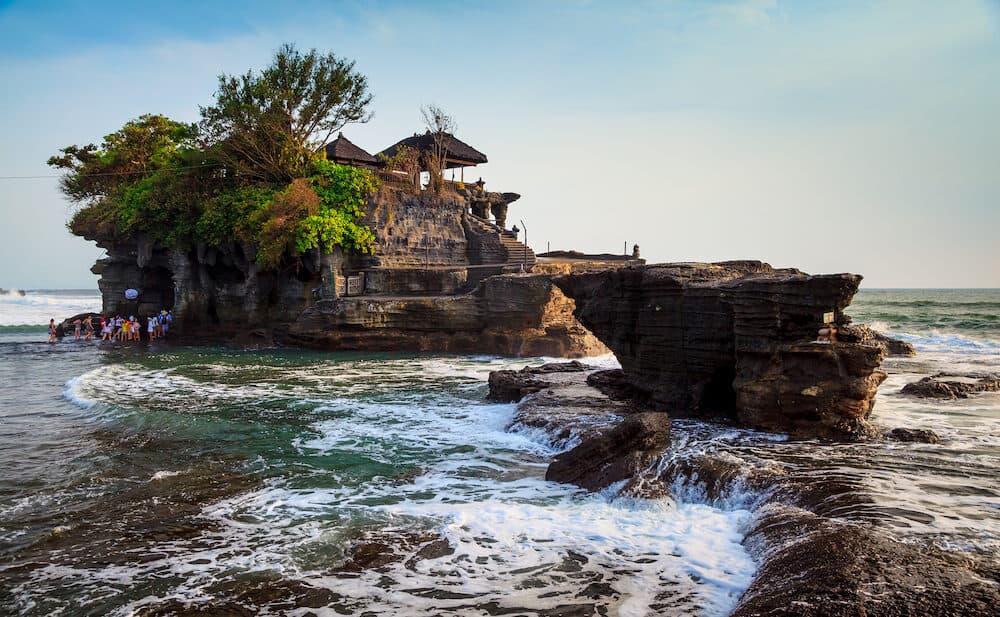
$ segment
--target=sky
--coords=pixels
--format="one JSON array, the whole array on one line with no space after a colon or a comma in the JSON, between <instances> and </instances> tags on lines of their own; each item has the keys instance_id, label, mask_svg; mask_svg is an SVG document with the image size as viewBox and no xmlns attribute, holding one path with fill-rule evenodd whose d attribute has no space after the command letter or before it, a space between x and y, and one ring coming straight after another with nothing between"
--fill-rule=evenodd
<instances>
[{"instance_id":1,"label":"sky","mask_svg":"<svg viewBox=\"0 0 1000 617\"><path fill-rule=\"evenodd\" d=\"M1000 1L898 2L738 0L714 2L651 1L359 2L222 2L90 2L0 2L0 177L0 288L97 288L90 266L104 252L64 228L74 206L58 192L57 178L9 178L56 174L44 162L64 145L94 143L143 113L160 113L181 121L197 121L199 105L210 105L219 76L264 67L284 41L355 60L374 93L371 122L344 128L346 137L373 153L422 128L420 106L438 104L455 118L458 136L489 156L490 163L466 172L466 180L483 177L489 190L521 193L508 218L526 230L533 249L573 249L589 252L618 252L637 243L648 262L756 259L813 273L855 272L865 275L865 287L1000 287Z\"/></svg>"}]
</instances>

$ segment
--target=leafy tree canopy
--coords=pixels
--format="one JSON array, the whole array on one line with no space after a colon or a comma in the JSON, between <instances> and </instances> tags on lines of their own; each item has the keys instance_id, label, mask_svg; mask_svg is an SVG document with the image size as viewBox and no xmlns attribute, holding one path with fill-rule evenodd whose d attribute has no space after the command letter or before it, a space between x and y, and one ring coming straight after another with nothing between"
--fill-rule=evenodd
<instances>
[{"instance_id":1,"label":"leafy tree canopy","mask_svg":"<svg viewBox=\"0 0 1000 617\"><path fill-rule=\"evenodd\" d=\"M62 178L61 189L72 201L87 202L103 198L125 184L160 169L171 168L196 163L200 153L195 145L197 125L177 122L160 115L147 114L126 123L121 129L105 137L101 145L68 146L60 150L61 154L48 159L47 164L70 172Z\"/></svg>"},{"instance_id":2,"label":"leafy tree canopy","mask_svg":"<svg viewBox=\"0 0 1000 617\"><path fill-rule=\"evenodd\" d=\"M259 72L251 70L240 76L221 75L214 105L201 108L201 127L208 142L217 146L223 159L240 173L264 180L287 181L304 175L316 154L329 140L334 133L350 122L365 122L371 117L367 109L372 99L368 91L366 78L354 70L354 63L329 53L321 54L314 49L302 54L291 44L285 44L276 53L270 66Z\"/></svg>"},{"instance_id":3,"label":"leafy tree canopy","mask_svg":"<svg viewBox=\"0 0 1000 617\"><path fill-rule=\"evenodd\" d=\"M218 247L235 241L245 244L262 268L275 269L296 264L298 255L314 248L330 253L335 247L370 253L376 238L361 222L370 196L377 189L375 175L369 170L337 165L325 160L323 145L345 122L366 120L369 101L365 78L353 71L353 63L312 51L303 55L287 44L278 51L271 66L258 74L251 71L239 78L222 76L215 106L203 109L201 125L181 123L159 115L144 115L104 138L100 145L68 146L47 161L50 166L67 171L61 182L63 193L80 206L68 225L73 233L100 241L115 241L143 234L165 247L182 247L200 243Z\"/></svg>"}]
</instances>

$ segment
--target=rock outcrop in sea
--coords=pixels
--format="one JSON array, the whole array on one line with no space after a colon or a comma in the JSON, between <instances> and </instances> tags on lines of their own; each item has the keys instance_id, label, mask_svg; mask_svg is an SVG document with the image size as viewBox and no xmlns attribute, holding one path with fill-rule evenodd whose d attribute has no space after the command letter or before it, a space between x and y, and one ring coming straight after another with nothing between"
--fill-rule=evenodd
<instances>
[{"instance_id":1,"label":"rock outcrop in sea","mask_svg":"<svg viewBox=\"0 0 1000 617\"><path fill-rule=\"evenodd\" d=\"M572 449L557 456L549 466L545 476L546 480L573 484L592 491L604 489L615 483L633 478L649 465L670 442L670 419L666 414L658 412L638 412L629 415L620 423L600 435L586 439Z\"/></svg>"},{"instance_id":2,"label":"rock outcrop in sea","mask_svg":"<svg viewBox=\"0 0 1000 617\"><path fill-rule=\"evenodd\" d=\"M939 373L902 386L901 393L922 398L947 399L963 399L977 393L986 392L1000 392L1000 375L994 374L975 373L962 375L951 375L944 373Z\"/></svg>"},{"instance_id":3,"label":"rock outcrop in sea","mask_svg":"<svg viewBox=\"0 0 1000 617\"><path fill-rule=\"evenodd\" d=\"M878 367L888 351L885 345L861 340L858 335L833 342L817 340L819 329L831 326L849 331L849 318L843 313L857 290L862 276L851 274L809 275L795 269L776 269L758 260L716 263L682 263L641 266L557 276L552 281L576 303L576 318L614 352L635 395L653 408L667 411L673 416L731 420L748 427L800 435L848 439L868 438L876 433L868 421L877 387L886 377Z\"/></svg>"},{"instance_id":4,"label":"rock outcrop in sea","mask_svg":"<svg viewBox=\"0 0 1000 617\"><path fill-rule=\"evenodd\" d=\"M619 483L621 496L660 498L693 488L706 502L725 502L738 493L753 512L742 543L760 564L756 576L733 610L733 616L824 617L855 617L859 615L947 616L992 614L1000 599L996 566L931 546L900 542L871 520L872 497L855 477L821 471L789 473L778 460L754 465L725 451L685 450L683 444L672 444L670 416L662 412L649 412L621 398L617 372L566 363L491 373L489 397L495 400L518 401L513 426L543 426L556 443L571 447L556 456L547 469L546 479L597 491ZM894 439L935 443L933 432L896 428Z\"/></svg>"}]
</instances>

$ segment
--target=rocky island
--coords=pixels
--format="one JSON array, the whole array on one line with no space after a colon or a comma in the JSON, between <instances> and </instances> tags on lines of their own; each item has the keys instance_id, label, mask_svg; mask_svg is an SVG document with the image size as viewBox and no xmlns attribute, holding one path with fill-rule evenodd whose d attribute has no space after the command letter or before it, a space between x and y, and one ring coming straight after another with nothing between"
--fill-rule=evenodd
<instances>
[{"instance_id":1,"label":"rocky island","mask_svg":"<svg viewBox=\"0 0 1000 617\"><path fill-rule=\"evenodd\" d=\"M335 350L392 350L489 353L505 355L579 357L607 351L572 315L575 306L551 281L551 276L530 274L538 258L503 225L504 216L487 221L486 210L503 213L516 196L485 191L482 184L449 184L437 194L383 173L380 187L366 200L361 220L374 234L373 253L307 250L293 268L268 271L255 262L252 246L237 242L170 249L141 236L123 241L89 234L108 254L93 267L99 276L105 313L150 314L162 307L172 308L180 336L192 340L235 340L241 343L279 343ZM127 300L126 289L140 290L139 299ZM346 139L341 136L330 148L342 147Z\"/></svg>"},{"instance_id":2,"label":"rocky island","mask_svg":"<svg viewBox=\"0 0 1000 617\"><path fill-rule=\"evenodd\" d=\"M572 315L573 305L547 277L530 274L538 259L508 223L508 210L518 193L487 191L485 181L465 182L466 172L488 162L487 156L456 136L453 118L436 106L423 107L424 129L371 155L341 132L345 124L370 120L367 80L345 59L284 45L269 68L240 78L221 77L214 105L201 109L202 120L192 125L149 113L129 122L98 144L66 146L48 164L66 172L61 184L64 193L77 207L68 228L107 251L91 270L99 276L103 314L137 315L142 322L164 310L172 310L171 332L184 341L223 341L241 345L282 344L334 350L346 349L472 352L517 355L583 356L607 351Z\"/></svg>"}]
</instances>

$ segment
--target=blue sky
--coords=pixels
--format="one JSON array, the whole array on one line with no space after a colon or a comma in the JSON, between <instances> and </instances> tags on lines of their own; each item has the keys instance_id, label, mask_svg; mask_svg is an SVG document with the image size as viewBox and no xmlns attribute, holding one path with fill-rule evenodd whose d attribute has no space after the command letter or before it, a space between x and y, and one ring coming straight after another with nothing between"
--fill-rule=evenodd
<instances>
[{"instance_id":1,"label":"blue sky","mask_svg":"<svg viewBox=\"0 0 1000 617\"><path fill-rule=\"evenodd\" d=\"M160 113L191 122L211 99L218 75L265 66L274 50L285 40L355 59L375 94L373 122L344 130L353 141L374 152L421 128L419 106L433 102L453 113L461 137L489 155L490 163L477 170L493 190L520 192L510 218L526 222L534 248L616 251L637 241L650 261L757 259L814 272L854 271L866 275L866 286L1000 286L1000 26L998 2L793 2L735 0L728 2L481 2L314 2L285 7L263 2L175 2L159 7L136 7L134 3L0 2L0 76L6 84L0 99L0 176L47 175L46 158L65 145L94 142L142 113ZM102 251L64 230L71 206L59 195L55 179L0 180L0 287L95 287L89 268Z\"/></svg>"}]
</instances>

